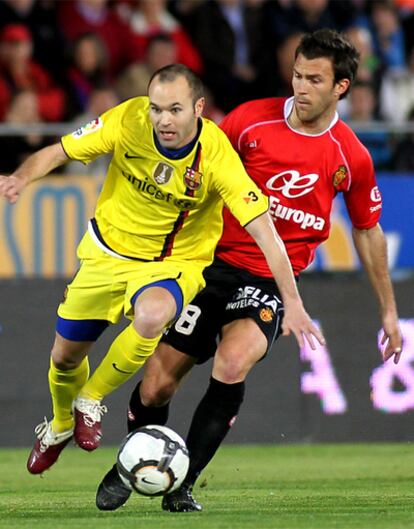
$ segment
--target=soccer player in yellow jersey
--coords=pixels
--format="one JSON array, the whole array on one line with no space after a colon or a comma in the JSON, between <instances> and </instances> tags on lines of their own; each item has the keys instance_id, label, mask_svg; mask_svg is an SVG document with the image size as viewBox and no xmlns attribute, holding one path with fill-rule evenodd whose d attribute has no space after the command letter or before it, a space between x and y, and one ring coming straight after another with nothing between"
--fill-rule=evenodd
<instances>
[{"instance_id":1,"label":"soccer player in yellow jersey","mask_svg":"<svg viewBox=\"0 0 414 529\"><path fill-rule=\"evenodd\" d=\"M100 155L109 153L113 155L95 213L78 248L81 265L58 309L58 316L48 378L53 406L53 419L40 424L35 430L38 438L28 460L27 469L34 474L41 473L52 465L71 438L83 449L92 450L98 447L101 436L101 418L106 409L101 403L102 399L135 374L153 352L164 330L177 318L181 311L204 286L203 269L212 262L214 250L222 231L222 209L224 203L259 245L266 257L285 303L285 327L300 340L324 342L302 305L284 246L274 229L267 212L267 200L248 176L225 134L213 123L201 117L204 103L202 84L192 71L181 65L170 65L156 72L149 83L149 97L138 97L124 102L75 132L63 137L60 143L44 148L30 157L10 176L0 176L0 193L13 204L27 184L72 159L88 163ZM132 323L117 336L103 360L90 378L87 353L109 323L117 323L123 312Z\"/></svg>"}]
</instances>

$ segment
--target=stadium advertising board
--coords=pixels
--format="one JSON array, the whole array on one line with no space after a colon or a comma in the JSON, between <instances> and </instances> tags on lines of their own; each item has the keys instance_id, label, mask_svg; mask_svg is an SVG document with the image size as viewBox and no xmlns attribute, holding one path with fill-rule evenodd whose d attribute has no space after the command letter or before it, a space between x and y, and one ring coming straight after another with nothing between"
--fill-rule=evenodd
<instances>
[{"instance_id":1,"label":"stadium advertising board","mask_svg":"<svg viewBox=\"0 0 414 529\"><path fill-rule=\"evenodd\" d=\"M89 177L58 176L45 179L34 183L27 188L16 205L12 206L0 200L0 256L1 254L0 278L27 277L43 277L47 278L72 276L77 268L76 247L92 214L101 185L100 179ZM399 176L379 177L379 182L384 198L384 209L381 223L388 239L391 268L414 268L414 232L412 228L412 205L414 201L414 178ZM338 198L334 204L331 235L329 239L318 251L315 262L310 269L319 271L354 270L360 266L352 242L351 228L342 199Z\"/></svg>"},{"instance_id":2,"label":"stadium advertising board","mask_svg":"<svg viewBox=\"0 0 414 529\"><path fill-rule=\"evenodd\" d=\"M353 274L347 276L309 274L301 280L300 287L306 306L323 330L328 343L313 350L307 347L300 352L293 337L278 339L271 351L249 374L244 406L227 440L237 442L370 441L412 440L414 433L414 313L412 301L414 297L414 279L405 279L395 283L405 344L405 349L398 366L391 361L383 364L377 346L379 324L378 310L368 282ZM0 372L0 407L3 411L0 421L0 446L29 446L33 439L33 427L46 415L51 415L51 405L46 376L53 337L57 305L62 297L66 280L19 279L0 281L0 298L7 301L0 304L0 351L13 353L7 355L7 367ZM186 431L194 408L207 387L211 369L211 362L196 368L174 399L169 426L178 431ZM125 407L136 380L132 380L105 400L110 412L104 418L104 443L118 443L125 433ZM90 358L92 369L106 351L120 327L114 326L107 330L92 351Z\"/></svg>"}]
</instances>

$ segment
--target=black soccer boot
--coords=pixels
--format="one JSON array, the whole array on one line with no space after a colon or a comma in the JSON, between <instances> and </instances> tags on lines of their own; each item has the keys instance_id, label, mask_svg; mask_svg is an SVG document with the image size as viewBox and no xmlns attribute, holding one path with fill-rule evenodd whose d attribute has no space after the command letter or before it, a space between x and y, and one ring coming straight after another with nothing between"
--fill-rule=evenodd
<instances>
[{"instance_id":1,"label":"black soccer boot","mask_svg":"<svg viewBox=\"0 0 414 529\"><path fill-rule=\"evenodd\" d=\"M202 506L193 498L192 493L192 487L188 485L183 484L176 490L169 494L164 495L162 502L162 509L166 511L175 512L196 512L202 510Z\"/></svg>"},{"instance_id":2,"label":"black soccer boot","mask_svg":"<svg viewBox=\"0 0 414 529\"><path fill-rule=\"evenodd\" d=\"M99 485L96 496L96 505L98 509L109 511L115 510L124 505L130 496L131 492L123 483L119 475L115 464L105 476Z\"/></svg>"}]
</instances>

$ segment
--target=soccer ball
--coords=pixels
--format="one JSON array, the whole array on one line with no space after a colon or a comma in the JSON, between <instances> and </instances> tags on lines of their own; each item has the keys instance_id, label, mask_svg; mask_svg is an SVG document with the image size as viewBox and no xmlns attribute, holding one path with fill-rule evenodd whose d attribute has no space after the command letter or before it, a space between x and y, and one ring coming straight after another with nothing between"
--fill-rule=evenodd
<instances>
[{"instance_id":1,"label":"soccer ball","mask_svg":"<svg viewBox=\"0 0 414 529\"><path fill-rule=\"evenodd\" d=\"M122 481L128 488L146 496L158 496L176 490L182 483L187 473L189 465L189 455L184 441L176 432L164 426L156 425L148 425L131 432L123 441L118 452L117 465L118 472Z\"/></svg>"}]
</instances>

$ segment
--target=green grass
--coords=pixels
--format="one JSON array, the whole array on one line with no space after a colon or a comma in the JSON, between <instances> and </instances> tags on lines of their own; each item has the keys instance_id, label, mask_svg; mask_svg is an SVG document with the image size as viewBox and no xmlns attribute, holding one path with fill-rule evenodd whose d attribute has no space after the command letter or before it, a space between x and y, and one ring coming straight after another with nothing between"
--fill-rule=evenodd
<instances>
[{"instance_id":1,"label":"green grass","mask_svg":"<svg viewBox=\"0 0 414 529\"><path fill-rule=\"evenodd\" d=\"M42 478L29 475L25 468L27 450L0 450L0 529L7 529L153 529L363 529L414 529L414 447L409 444L372 444L350 445L333 445L265 446L224 446L206 471L195 489L195 497L205 506L202 513L176 514L160 511L160 498L152 499L133 495L125 507L111 513L97 511L94 503L96 486L111 464L116 449L102 448L91 454L72 448L66 449L57 465Z\"/></svg>"}]
</instances>

